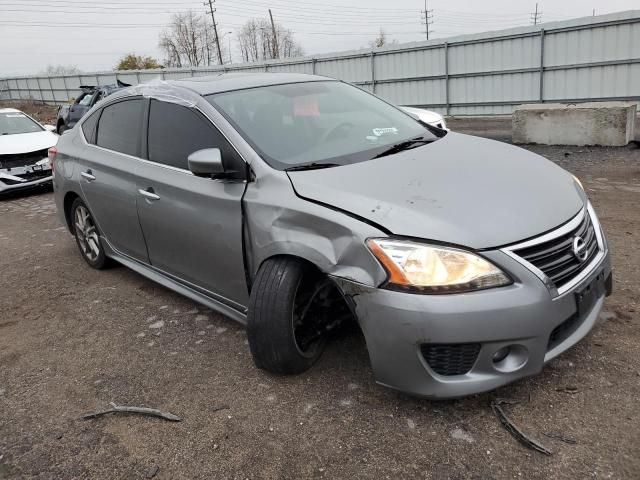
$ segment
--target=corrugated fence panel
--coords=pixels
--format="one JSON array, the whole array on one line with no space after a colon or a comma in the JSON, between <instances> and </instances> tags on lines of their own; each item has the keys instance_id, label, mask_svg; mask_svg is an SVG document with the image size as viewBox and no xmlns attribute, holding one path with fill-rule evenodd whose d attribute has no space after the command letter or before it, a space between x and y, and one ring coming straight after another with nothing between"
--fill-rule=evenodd
<instances>
[{"instance_id":1,"label":"corrugated fence panel","mask_svg":"<svg viewBox=\"0 0 640 480\"><path fill-rule=\"evenodd\" d=\"M194 76L208 76L226 72L281 72L314 73L355 83L395 103L428 107L450 114L509 114L518 103L548 101L588 101L608 99L640 100L640 10L610 14L498 31L396 45L370 50L359 50L319 56L253 63L161 70L108 72L63 76L28 76L0 79L0 94L2 98L27 99L56 103L64 103L80 94L79 86L115 84L116 79L132 84L162 79L171 80Z\"/></svg>"},{"instance_id":2,"label":"corrugated fence panel","mask_svg":"<svg viewBox=\"0 0 640 480\"><path fill-rule=\"evenodd\" d=\"M640 63L625 65L616 65L576 69L551 71L545 72L544 89L544 95L546 100L550 101L566 99L627 97L640 97Z\"/></svg>"},{"instance_id":3,"label":"corrugated fence panel","mask_svg":"<svg viewBox=\"0 0 640 480\"><path fill-rule=\"evenodd\" d=\"M451 78L449 87L450 95L449 100L451 104L488 102L527 102L536 101L539 90L539 81L538 72L533 73L525 73L479 76L469 77Z\"/></svg>"},{"instance_id":4,"label":"corrugated fence panel","mask_svg":"<svg viewBox=\"0 0 640 480\"><path fill-rule=\"evenodd\" d=\"M306 62L304 63L297 63L289 65L268 65L268 72L285 72L294 73L313 74L313 67L312 62Z\"/></svg>"},{"instance_id":5,"label":"corrugated fence panel","mask_svg":"<svg viewBox=\"0 0 640 480\"><path fill-rule=\"evenodd\" d=\"M612 25L604 27L554 33L547 35L545 39L545 66L569 65L578 63L595 62L640 58L640 23Z\"/></svg>"},{"instance_id":6,"label":"corrugated fence panel","mask_svg":"<svg viewBox=\"0 0 640 480\"><path fill-rule=\"evenodd\" d=\"M370 56L332 60L323 60L319 59L316 64L316 74L341 79L350 82L363 82L371 79L371 69Z\"/></svg>"},{"instance_id":7,"label":"corrugated fence panel","mask_svg":"<svg viewBox=\"0 0 640 480\"><path fill-rule=\"evenodd\" d=\"M375 74L376 80L419 77L424 76L445 75L444 48L432 48L426 50L400 51L395 53L379 54L375 55Z\"/></svg>"},{"instance_id":8,"label":"corrugated fence panel","mask_svg":"<svg viewBox=\"0 0 640 480\"><path fill-rule=\"evenodd\" d=\"M457 46L454 44L449 47L449 73L453 75L464 73L495 71L538 67L540 62L540 39L538 35L529 37L513 38L488 42L465 44Z\"/></svg>"},{"instance_id":9,"label":"corrugated fence panel","mask_svg":"<svg viewBox=\"0 0 640 480\"><path fill-rule=\"evenodd\" d=\"M376 84L376 94L393 103L400 105L445 105L445 81L441 79L439 80L422 80L387 83Z\"/></svg>"}]
</instances>

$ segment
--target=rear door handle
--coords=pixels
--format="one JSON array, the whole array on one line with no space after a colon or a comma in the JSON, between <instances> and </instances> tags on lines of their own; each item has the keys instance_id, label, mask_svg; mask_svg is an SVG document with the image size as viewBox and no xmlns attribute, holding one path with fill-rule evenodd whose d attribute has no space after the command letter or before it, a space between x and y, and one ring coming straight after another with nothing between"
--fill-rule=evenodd
<instances>
[{"instance_id":1,"label":"rear door handle","mask_svg":"<svg viewBox=\"0 0 640 480\"><path fill-rule=\"evenodd\" d=\"M81 176L90 182L96 180L96 177L93 175L91 170L88 170L84 172L81 172Z\"/></svg>"},{"instance_id":2,"label":"rear door handle","mask_svg":"<svg viewBox=\"0 0 640 480\"><path fill-rule=\"evenodd\" d=\"M138 189L138 193L145 197L147 199L155 201L160 199L159 195L155 194L152 188L150 188L145 190L143 189Z\"/></svg>"}]
</instances>

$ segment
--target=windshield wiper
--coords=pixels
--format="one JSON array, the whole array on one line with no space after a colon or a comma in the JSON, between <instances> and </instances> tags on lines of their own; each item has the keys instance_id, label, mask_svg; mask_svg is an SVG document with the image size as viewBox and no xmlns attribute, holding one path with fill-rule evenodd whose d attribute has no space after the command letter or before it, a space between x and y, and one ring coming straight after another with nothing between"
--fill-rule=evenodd
<instances>
[{"instance_id":1,"label":"windshield wiper","mask_svg":"<svg viewBox=\"0 0 640 480\"><path fill-rule=\"evenodd\" d=\"M382 157L420 146L426 144L430 143L434 141L433 139L426 139L423 137L417 137L412 139L401 142L394 145L375 156L372 158L378 158Z\"/></svg>"},{"instance_id":2,"label":"windshield wiper","mask_svg":"<svg viewBox=\"0 0 640 480\"><path fill-rule=\"evenodd\" d=\"M330 163L312 162L313 163L299 165L290 167L285 169L285 171L299 171L319 169L336 167L342 165L334 163Z\"/></svg>"}]
</instances>

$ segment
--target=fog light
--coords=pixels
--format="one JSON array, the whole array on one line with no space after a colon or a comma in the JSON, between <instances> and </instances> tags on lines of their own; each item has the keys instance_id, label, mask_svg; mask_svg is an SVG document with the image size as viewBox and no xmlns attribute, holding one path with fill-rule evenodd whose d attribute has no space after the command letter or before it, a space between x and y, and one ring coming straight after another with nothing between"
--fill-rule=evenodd
<instances>
[{"instance_id":1,"label":"fog light","mask_svg":"<svg viewBox=\"0 0 640 480\"><path fill-rule=\"evenodd\" d=\"M498 351L496 351L493 356L493 361L494 363L498 363L505 359L509 354L511 349L509 346L508 346L500 348Z\"/></svg>"}]
</instances>

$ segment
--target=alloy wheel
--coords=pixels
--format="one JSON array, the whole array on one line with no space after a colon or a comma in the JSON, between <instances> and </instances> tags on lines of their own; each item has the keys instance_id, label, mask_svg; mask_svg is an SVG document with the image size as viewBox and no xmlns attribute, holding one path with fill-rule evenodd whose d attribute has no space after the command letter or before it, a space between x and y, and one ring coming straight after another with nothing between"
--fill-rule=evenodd
<instances>
[{"instance_id":1,"label":"alloy wheel","mask_svg":"<svg viewBox=\"0 0 640 480\"><path fill-rule=\"evenodd\" d=\"M96 226L87 208L80 204L75 211L75 233L76 235L83 254L90 262L95 262L99 257L101 249L98 233Z\"/></svg>"}]
</instances>

